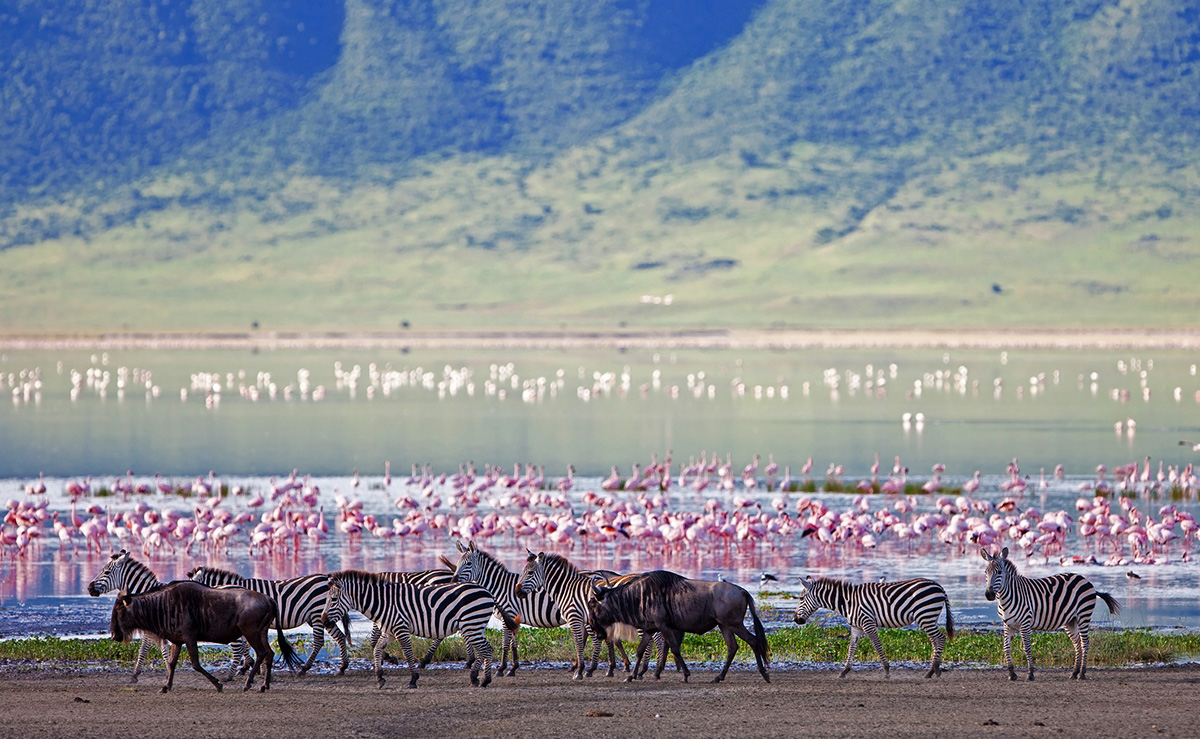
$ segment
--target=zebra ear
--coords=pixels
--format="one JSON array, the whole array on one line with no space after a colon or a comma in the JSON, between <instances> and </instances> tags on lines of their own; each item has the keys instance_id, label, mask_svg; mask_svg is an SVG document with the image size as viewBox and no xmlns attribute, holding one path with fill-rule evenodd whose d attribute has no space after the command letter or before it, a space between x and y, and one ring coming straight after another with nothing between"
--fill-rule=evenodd
<instances>
[{"instance_id":1,"label":"zebra ear","mask_svg":"<svg viewBox=\"0 0 1200 739\"><path fill-rule=\"evenodd\" d=\"M537 557L537 555L527 548L527 557L528 561L534 561Z\"/></svg>"},{"instance_id":2,"label":"zebra ear","mask_svg":"<svg viewBox=\"0 0 1200 739\"><path fill-rule=\"evenodd\" d=\"M1004 547L1001 552L1000 557L1002 559L1007 559L1009 554L1009 550L1008 547Z\"/></svg>"},{"instance_id":3,"label":"zebra ear","mask_svg":"<svg viewBox=\"0 0 1200 739\"><path fill-rule=\"evenodd\" d=\"M477 548L476 543L473 539L469 542L468 546L468 550L472 552L477 551Z\"/></svg>"},{"instance_id":4,"label":"zebra ear","mask_svg":"<svg viewBox=\"0 0 1200 739\"><path fill-rule=\"evenodd\" d=\"M986 561L992 561L992 556L988 552L986 548L982 547L981 546L980 551L981 557Z\"/></svg>"},{"instance_id":5,"label":"zebra ear","mask_svg":"<svg viewBox=\"0 0 1200 739\"><path fill-rule=\"evenodd\" d=\"M457 548L460 553L466 553L468 550L464 545L461 539L457 539L455 543Z\"/></svg>"}]
</instances>

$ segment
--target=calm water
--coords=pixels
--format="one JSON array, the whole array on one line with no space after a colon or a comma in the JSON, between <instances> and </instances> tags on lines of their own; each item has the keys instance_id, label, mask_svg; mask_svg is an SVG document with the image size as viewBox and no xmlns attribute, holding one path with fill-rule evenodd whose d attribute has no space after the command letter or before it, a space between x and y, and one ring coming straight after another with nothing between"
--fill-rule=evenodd
<instances>
[{"instance_id":1,"label":"calm water","mask_svg":"<svg viewBox=\"0 0 1200 739\"><path fill-rule=\"evenodd\" d=\"M385 522L403 513L393 505L414 462L453 474L464 462L542 465L550 487L572 463L581 476L571 494L577 514L613 464L626 476L631 465L672 453L676 477L681 462L715 451L739 470L760 454L759 484L769 455L796 480L809 457L819 484L830 465L841 465L848 483L867 476L877 453L885 476L897 455L916 481L928 480L933 463L946 464L945 486L960 485L977 468L985 477L978 497L999 502L1005 467L1015 456L1032 481L1061 463L1069 476L1021 504L1069 511L1098 464L1112 467L1152 457L1153 469L1181 467L1196 457L1179 439L1200 440L1200 382L1191 353L859 351L775 353L664 350L657 353L538 353L204 352L9 352L0 358L6 402L0 408L0 499L26 499L24 488L45 473L50 510L69 511L66 485L91 476L91 501L118 515L139 502L94 494L127 478L153 485L155 472L180 485L213 471L223 484L263 493L294 469L312 476L332 523L335 494L353 495ZM633 571L663 566L696 577L723 576L757 590L761 572L779 576L771 591L795 591L795 577L810 573L861 579L933 576L947 586L960 621L994 622L995 610L982 599L982 563L976 554L885 541L877 550L820 547L811 537L783 544L668 552L628 543L578 545L568 553L577 564ZM0 634L103 632L112 598L88 599L83 589L108 557L61 545L47 525L47 535L22 558L5 558L0 570ZM454 551L446 531L390 542L333 533L322 542L284 553L250 555L245 533L221 555L157 551L144 557L165 580L205 562L276 578L348 567L415 569L437 566L437 555ZM1141 579L1126 578L1129 567L1074 566L1125 604L1124 615L1110 624L1200 628L1200 571L1179 559L1184 548L1178 541L1158 565L1137 566ZM569 551L540 539L506 535L482 543L516 569L526 546ZM670 510L700 511L710 496L676 488ZM153 494L140 502L188 513L194 502ZM1057 555L1021 563L1029 575L1062 570ZM444 515L457 516L448 486L436 488ZM851 495L817 496L835 510L850 508ZM774 494L743 491L736 495L757 499L767 512ZM1063 554L1088 554L1085 544L1075 536ZM393 483L383 489L383 462L390 460ZM1169 500L1140 502L1147 513ZM766 602L786 609L787 600L769 595ZM356 467L362 475L357 489L348 475ZM244 510L241 496L225 505Z\"/></svg>"}]
</instances>

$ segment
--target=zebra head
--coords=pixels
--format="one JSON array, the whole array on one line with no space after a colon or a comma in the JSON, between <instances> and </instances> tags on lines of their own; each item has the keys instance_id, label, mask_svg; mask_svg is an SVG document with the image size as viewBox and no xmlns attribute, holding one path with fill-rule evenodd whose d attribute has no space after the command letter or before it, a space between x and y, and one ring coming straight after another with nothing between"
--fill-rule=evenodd
<instances>
[{"instance_id":1,"label":"zebra head","mask_svg":"<svg viewBox=\"0 0 1200 739\"><path fill-rule=\"evenodd\" d=\"M465 547L461 541L457 541L456 545L460 553L460 557L454 569L453 582L479 584L483 579L483 570L480 560L480 554L473 540Z\"/></svg>"},{"instance_id":2,"label":"zebra head","mask_svg":"<svg viewBox=\"0 0 1200 739\"><path fill-rule=\"evenodd\" d=\"M998 555L990 555L986 549L981 548L981 556L988 563L985 572L987 584L984 595L988 601L995 601L998 593L1005 592L1006 582L1010 575L1015 574L1015 568L1008 558L1009 550L1005 546Z\"/></svg>"},{"instance_id":3,"label":"zebra head","mask_svg":"<svg viewBox=\"0 0 1200 739\"><path fill-rule=\"evenodd\" d=\"M532 551L527 550L527 562L520 575L516 587L516 593L518 597L525 597L526 593L544 591L546 586L545 559L544 551L535 555Z\"/></svg>"},{"instance_id":4,"label":"zebra head","mask_svg":"<svg viewBox=\"0 0 1200 739\"><path fill-rule=\"evenodd\" d=\"M321 623L328 624L333 622L330 616L331 612L336 613L349 613L350 608L346 607L347 604L343 603L343 578L341 572L334 572L327 575L328 588L325 605L321 615Z\"/></svg>"},{"instance_id":5,"label":"zebra head","mask_svg":"<svg viewBox=\"0 0 1200 739\"><path fill-rule=\"evenodd\" d=\"M104 568L88 585L88 593L95 598L111 590L120 589L125 585L124 577L125 566L130 560L129 552L123 549L116 554L112 555L111 559Z\"/></svg>"},{"instance_id":6,"label":"zebra head","mask_svg":"<svg viewBox=\"0 0 1200 739\"><path fill-rule=\"evenodd\" d=\"M794 618L794 622L801 625L805 624L806 620L817 610L824 607L817 593L817 585L811 576L800 581L803 588L795 614Z\"/></svg>"}]
</instances>

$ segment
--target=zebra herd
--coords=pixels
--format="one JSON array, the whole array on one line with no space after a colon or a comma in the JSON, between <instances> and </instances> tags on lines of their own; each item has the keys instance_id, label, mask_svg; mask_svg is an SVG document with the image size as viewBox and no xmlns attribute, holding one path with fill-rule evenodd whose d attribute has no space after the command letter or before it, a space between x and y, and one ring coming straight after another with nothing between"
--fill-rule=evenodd
<instances>
[{"instance_id":1,"label":"zebra herd","mask_svg":"<svg viewBox=\"0 0 1200 739\"><path fill-rule=\"evenodd\" d=\"M614 675L615 647L621 651L627 673L631 665L618 638L601 639L589 623L589 611L601 599L654 573L622 574L604 570L583 571L559 555L530 552L521 572L508 571L492 554L460 541L458 562L442 557L446 569L411 572L374 573L350 570L279 580L248 578L223 570L199 566L187 573L192 580L211 587L240 588L263 594L276 603L280 629L311 626L314 642L299 674L309 671L329 632L341 654L340 676L349 663L349 612L358 611L374 623L369 643L379 687L385 685L382 669L387 644L397 640L412 673L408 687L413 688L441 640L458 633L466 642L471 684L485 687L492 681L493 649L483 632L494 613L503 624L500 675L513 675L519 664L516 634L522 625L543 628L567 626L572 636L575 654L573 679L591 676L597 667L603 642L608 646L609 676ZM877 629L917 626L929 637L933 653L927 677L940 676L943 650L955 631L948 599L941 585L929 579L860 584L810 577L801 580L802 590L793 621L802 625L818 609L828 609L845 617L850 625L850 646L842 678L850 672L858 642L865 636L874 647L886 676L890 670ZM1114 616L1120 613L1120 603L1079 575L1066 573L1040 578L1021 577L1005 548L996 555L980 549L987 566L986 599L996 602L1004 627L1003 646L1010 679L1017 680L1012 657L1012 640L1019 634L1028 662L1028 680L1034 680L1031 631L1065 630L1073 642L1075 657L1072 679L1085 679L1090 624L1097 598L1102 599ZM115 590L131 596L155 592L167 585L124 550L114 555L87 588L92 596ZM230 679L239 664L243 672L250 666L249 649L243 640L234 643ZM144 634L132 675L135 682L151 645L159 639ZM413 651L411 636L431 639L429 649L418 663ZM664 659L662 633L639 633L643 651L651 639ZM591 665L588 669L584 649L589 635L594 641ZM937 626L942 610L946 612L945 633ZM165 641L161 644L165 660L170 652ZM511 650L512 666L506 664Z\"/></svg>"}]
</instances>

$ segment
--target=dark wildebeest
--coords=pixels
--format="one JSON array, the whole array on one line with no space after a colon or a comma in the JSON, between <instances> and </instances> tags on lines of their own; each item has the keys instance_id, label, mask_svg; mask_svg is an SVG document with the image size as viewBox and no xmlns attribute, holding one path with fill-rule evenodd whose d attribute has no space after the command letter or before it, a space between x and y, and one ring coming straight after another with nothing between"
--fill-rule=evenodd
<instances>
[{"instance_id":1,"label":"dark wildebeest","mask_svg":"<svg viewBox=\"0 0 1200 739\"><path fill-rule=\"evenodd\" d=\"M255 652L256 659L243 690L249 689L258 670L265 663L266 667L262 691L269 689L274 655L269 643L269 629L277 614L275 602L267 596L240 588L212 588L189 580L171 583L153 592L137 595L122 592L114 603L111 620L111 633L114 640L123 642L133 637L135 632L149 633L172 643L166 683L161 692L166 693L171 689L175 669L182 645L186 644L193 668L209 679L220 693L221 683L201 666L197 646L200 641L228 644L244 636ZM300 660L277 625L278 640L282 656L290 668L298 665Z\"/></svg>"},{"instance_id":2,"label":"dark wildebeest","mask_svg":"<svg viewBox=\"0 0 1200 739\"><path fill-rule=\"evenodd\" d=\"M724 667L713 682L719 682L724 679L738 648L735 635L751 645L760 674L770 683L768 670L769 654L764 628L757 614L753 599L745 589L729 582L692 580L668 571L657 570L613 588L598 587L595 598L589 602L589 619L591 627L606 641L611 631L626 628L640 629L644 632L634 663L640 663L652 634L657 632L662 634L687 682L690 673L681 655L680 647L683 632L702 634L719 627L728 649ZM666 650L661 650L654 678L660 678L666 660ZM744 625L747 608L752 615L755 633L751 634Z\"/></svg>"}]
</instances>

